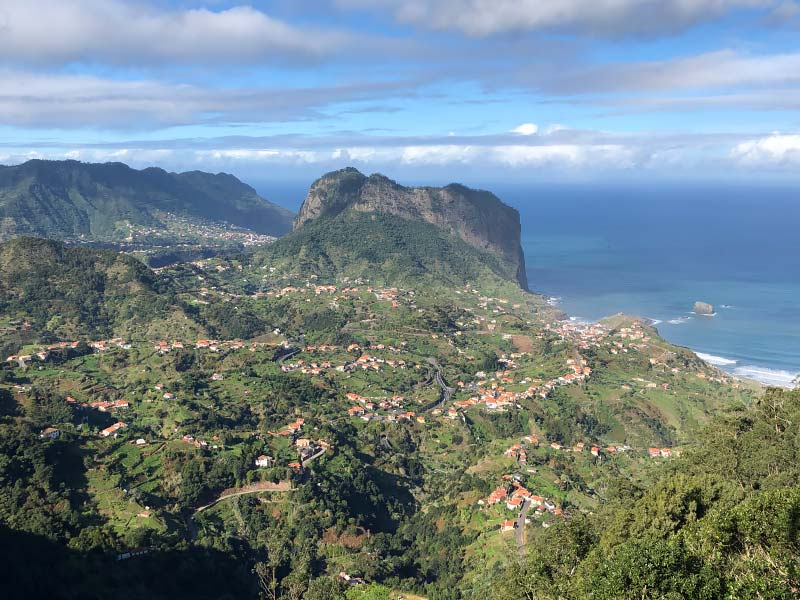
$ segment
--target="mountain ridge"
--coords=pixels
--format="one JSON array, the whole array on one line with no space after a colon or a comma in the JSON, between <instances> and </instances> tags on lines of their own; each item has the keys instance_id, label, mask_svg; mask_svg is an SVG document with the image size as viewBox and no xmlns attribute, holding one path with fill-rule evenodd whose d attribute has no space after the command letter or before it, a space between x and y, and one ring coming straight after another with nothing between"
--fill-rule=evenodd
<instances>
[{"instance_id":1,"label":"mountain ridge","mask_svg":"<svg viewBox=\"0 0 800 600\"><path fill-rule=\"evenodd\" d=\"M129 235L132 227L157 230L167 228L166 217L190 218L202 223L237 226L260 234L278 236L290 230L291 212L264 199L251 187L230 174L195 171L176 173L153 167L137 170L121 162L87 163L72 160L52 161L35 159L15 166L0 166L0 240L24 235L62 239L82 239L92 241L120 241Z\"/></svg>"},{"instance_id":2,"label":"mountain ridge","mask_svg":"<svg viewBox=\"0 0 800 600\"><path fill-rule=\"evenodd\" d=\"M520 244L521 228L519 213L488 191L471 189L460 184L450 184L440 188L428 186L420 187L406 187L381 174L364 175L352 166L325 174L313 183L294 222L295 231L322 217L331 217L348 210L385 213L411 220L423 221L447 231L472 246L500 257L513 267L514 277L521 287L528 289L524 255Z\"/></svg>"}]
</instances>

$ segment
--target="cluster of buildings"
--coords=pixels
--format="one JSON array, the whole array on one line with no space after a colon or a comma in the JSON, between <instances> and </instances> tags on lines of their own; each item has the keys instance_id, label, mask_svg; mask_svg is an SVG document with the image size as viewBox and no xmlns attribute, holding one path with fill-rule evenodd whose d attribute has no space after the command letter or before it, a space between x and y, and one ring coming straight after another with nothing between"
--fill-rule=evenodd
<instances>
[{"instance_id":1,"label":"cluster of buildings","mask_svg":"<svg viewBox=\"0 0 800 600\"><path fill-rule=\"evenodd\" d=\"M130 408L130 404L127 400L119 399L120 400L108 401L97 401L89 404L90 407L101 412L109 412L115 410L122 410ZM66 401L71 404L72 404L77 402L71 397L67 397Z\"/></svg>"},{"instance_id":2,"label":"cluster of buildings","mask_svg":"<svg viewBox=\"0 0 800 600\"><path fill-rule=\"evenodd\" d=\"M274 297L279 298L293 294L312 295L316 296L340 294L333 300L345 300L351 295L365 292L374 295L377 300L391 302L393 308L399 307L402 301L407 300L413 306L414 291L410 290L403 290L398 288L345 286L341 287L334 285L324 285L314 282L306 281L304 286L288 285L275 290L257 292L251 296L255 298Z\"/></svg>"},{"instance_id":3,"label":"cluster of buildings","mask_svg":"<svg viewBox=\"0 0 800 600\"><path fill-rule=\"evenodd\" d=\"M574 342L579 349L587 349L600 346L605 342L609 334L609 330L602 325L595 323L585 323L578 321L556 321L558 322L547 324L546 329L558 336L560 340Z\"/></svg>"},{"instance_id":4,"label":"cluster of buildings","mask_svg":"<svg viewBox=\"0 0 800 600\"><path fill-rule=\"evenodd\" d=\"M113 339L93 341L88 342L88 346L97 352L102 352L112 347L115 347L127 350L131 348L131 344L120 338L113 338ZM74 342L72 343L76 344L78 343Z\"/></svg>"},{"instance_id":5,"label":"cluster of buildings","mask_svg":"<svg viewBox=\"0 0 800 600\"><path fill-rule=\"evenodd\" d=\"M534 509L536 516L540 516L546 512L559 516L564 513L550 499L534 494L527 489L514 477L508 474L503 476L504 483L491 492L487 498L477 501L480 506L487 506L504 505L507 510L520 511L526 503Z\"/></svg>"},{"instance_id":6,"label":"cluster of buildings","mask_svg":"<svg viewBox=\"0 0 800 600\"><path fill-rule=\"evenodd\" d=\"M292 438L293 444L298 454L298 461L291 461L286 465L296 471L301 471L306 464L320 456L327 451L331 449L330 443L323 439L314 440L308 437L302 437L299 435L304 423L304 418L299 418L289 424L277 433L269 432L273 435L288 437ZM255 466L259 468L270 468L276 466L276 462L273 457L266 455L260 455L255 460Z\"/></svg>"},{"instance_id":7,"label":"cluster of buildings","mask_svg":"<svg viewBox=\"0 0 800 600\"><path fill-rule=\"evenodd\" d=\"M566 452L581 453L587 451L594 457L600 457L603 453L612 454L621 454L633 451L633 447L627 444L612 444L605 446L594 444L587 444L583 442L578 442L571 446L566 446L554 441L547 445L553 450ZM504 456L516 459L519 464L523 465L527 463L527 447L539 448L539 440L534 436L530 435L523 438L522 443L512 445L504 452ZM648 454L651 458L680 456L681 451L677 449L648 447Z\"/></svg>"},{"instance_id":8,"label":"cluster of buildings","mask_svg":"<svg viewBox=\"0 0 800 600\"><path fill-rule=\"evenodd\" d=\"M662 448L650 447L648 450L648 456L651 458L666 458L677 457L681 455L681 450L677 449L666 448Z\"/></svg>"},{"instance_id":9,"label":"cluster of buildings","mask_svg":"<svg viewBox=\"0 0 800 600\"><path fill-rule=\"evenodd\" d=\"M185 242L190 241L222 241L240 244L244 246L265 245L275 241L275 237L254 232L229 223L217 222L208 222L201 219L194 219L172 213L161 213L161 226L154 227L128 223L128 234L124 241L128 243L143 242L151 243L168 241L172 242L177 241Z\"/></svg>"},{"instance_id":10,"label":"cluster of buildings","mask_svg":"<svg viewBox=\"0 0 800 600\"><path fill-rule=\"evenodd\" d=\"M193 342L186 342L178 340L167 341L163 340L154 343L153 349L160 354L165 354L172 351L186 348L207 349L215 352L223 350L240 350L246 348L253 351L266 347L274 347L278 344L266 342L244 342L236 340L220 341L214 340L200 339ZM34 359L46 360L52 351L66 349L74 349L78 347L80 341L71 341L69 342L61 342L43 347L35 353L29 354L11 355L7 357L6 362L16 362L23 366ZM118 348L126 350L131 349L132 344L121 338L114 338L87 342L88 346L96 352L101 353L113 348Z\"/></svg>"},{"instance_id":11,"label":"cluster of buildings","mask_svg":"<svg viewBox=\"0 0 800 600\"><path fill-rule=\"evenodd\" d=\"M282 372L299 372L312 375L319 375L332 368L340 372L351 372L359 370L366 371L379 371L386 366L395 369L399 369L403 370L407 368L407 364L405 360L388 359L367 354L362 354L356 360L335 366L331 361L309 362L308 364L303 358L292 363L286 363L281 366Z\"/></svg>"},{"instance_id":12,"label":"cluster of buildings","mask_svg":"<svg viewBox=\"0 0 800 600\"><path fill-rule=\"evenodd\" d=\"M6 362L15 362L24 367L31 361L35 359L43 361L47 360L51 352L66 349L73 349L77 348L80 342L78 341L73 341L71 342L61 342L44 347L32 354L13 354L7 357Z\"/></svg>"},{"instance_id":13,"label":"cluster of buildings","mask_svg":"<svg viewBox=\"0 0 800 600\"><path fill-rule=\"evenodd\" d=\"M474 406L480 406L490 411L505 410L516 405L519 401L538 396L544 398L548 397L551 391L559 386L586 381L593 371L582 357L577 359L567 359L568 372L561 376L545 381L534 379L524 379L523 383L530 383L529 387L522 391L513 391L507 390L504 384L513 384L514 380L509 371L497 372L491 382L486 380L478 381L477 394L468 399L453 402L453 406L457 409L464 410Z\"/></svg>"},{"instance_id":14,"label":"cluster of buildings","mask_svg":"<svg viewBox=\"0 0 800 600\"><path fill-rule=\"evenodd\" d=\"M394 395L389 397L369 398L352 392L347 394L347 400L359 403L348 408L348 416L355 417L367 422L374 420L382 420L390 422L404 421L415 421L419 423L426 423L425 415L418 415L413 411L404 410L406 399L401 395ZM386 412L381 413L375 412L379 409Z\"/></svg>"},{"instance_id":15,"label":"cluster of buildings","mask_svg":"<svg viewBox=\"0 0 800 600\"><path fill-rule=\"evenodd\" d=\"M299 372L310 375L319 375L334 367L331 361L312 362L307 363L302 359L292 363L285 363L281 365L281 372Z\"/></svg>"}]
</instances>

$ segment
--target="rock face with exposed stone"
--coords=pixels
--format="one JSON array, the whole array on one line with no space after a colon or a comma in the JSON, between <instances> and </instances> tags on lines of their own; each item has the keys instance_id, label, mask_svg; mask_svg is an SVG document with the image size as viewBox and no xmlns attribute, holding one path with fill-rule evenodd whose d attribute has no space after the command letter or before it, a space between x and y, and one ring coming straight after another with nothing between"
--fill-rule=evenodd
<instances>
[{"instance_id":1,"label":"rock face with exposed stone","mask_svg":"<svg viewBox=\"0 0 800 600\"><path fill-rule=\"evenodd\" d=\"M699 315L709 316L715 314L714 308L711 304L704 302L698 301L694 303L693 312Z\"/></svg>"},{"instance_id":2,"label":"rock face with exposed stone","mask_svg":"<svg viewBox=\"0 0 800 600\"><path fill-rule=\"evenodd\" d=\"M409 219L423 220L445 230L477 248L494 253L513 267L519 284L527 290L524 256L520 241L520 218L517 210L505 204L491 192L471 189L459 184L451 184L442 188L430 187L405 187L380 174L366 176L352 167L326 174L313 183L294 223L295 230L320 217L333 216L347 210L387 213Z\"/></svg>"}]
</instances>

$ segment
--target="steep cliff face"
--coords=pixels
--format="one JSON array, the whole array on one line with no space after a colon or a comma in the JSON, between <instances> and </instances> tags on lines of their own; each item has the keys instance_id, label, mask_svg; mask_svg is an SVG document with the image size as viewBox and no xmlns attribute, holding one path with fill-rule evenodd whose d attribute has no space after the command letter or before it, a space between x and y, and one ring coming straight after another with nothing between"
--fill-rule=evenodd
<instances>
[{"instance_id":1,"label":"steep cliff face","mask_svg":"<svg viewBox=\"0 0 800 600\"><path fill-rule=\"evenodd\" d=\"M347 210L387 213L408 219L424 221L447 231L475 247L495 254L512 266L516 273L516 280L527 290L524 257L520 242L520 221L518 211L506 205L490 192L471 189L456 183L442 188L428 187L405 187L379 174L367 177L353 167L325 174L313 183L294 223L295 230L323 216L332 216Z\"/></svg>"}]
</instances>

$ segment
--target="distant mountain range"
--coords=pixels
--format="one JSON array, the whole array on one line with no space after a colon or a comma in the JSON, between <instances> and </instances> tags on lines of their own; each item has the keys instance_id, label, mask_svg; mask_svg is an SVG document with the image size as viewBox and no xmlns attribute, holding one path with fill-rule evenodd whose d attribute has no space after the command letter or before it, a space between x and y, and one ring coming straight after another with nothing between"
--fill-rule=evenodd
<instances>
[{"instance_id":1,"label":"distant mountain range","mask_svg":"<svg viewBox=\"0 0 800 600\"><path fill-rule=\"evenodd\" d=\"M32 160L20 165L0 167L0 240L26 235L65 240L102 241L121 241L165 232L177 239L189 237L187 231L196 233L203 225L221 231L230 226L264 235L279 236L291 230L292 213L264 199L252 188L231 175L200 172L171 173L159 168L134 169L122 163L89 164L76 161L54 161Z\"/></svg>"},{"instance_id":2,"label":"distant mountain range","mask_svg":"<svg viewBox=\"0 0 800 600\"><path fill-rule=\"evenodd\" d=\"M32 160L20 165L0 167L0 242L25 235L71 242L112 243L119 249L145 252L144 260L153 267L200 257L206 249L237 249L283 236L280 243L264 252L297 271L307 268L323 277L339 275L408 282L422 275L445 286L494 277L527 287L518 212L487 191L474 190L455 183L444 187L405 187L380 174L367 176L352 167L325 174L312 184L296 219L290 211L270 203L232 175L199 172L171 173L159 168L134 169L122 163L91 164L74 161Z\"/></svg>"}]
</instances>

